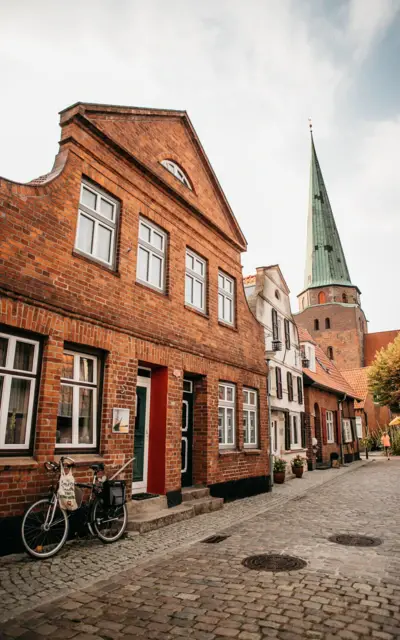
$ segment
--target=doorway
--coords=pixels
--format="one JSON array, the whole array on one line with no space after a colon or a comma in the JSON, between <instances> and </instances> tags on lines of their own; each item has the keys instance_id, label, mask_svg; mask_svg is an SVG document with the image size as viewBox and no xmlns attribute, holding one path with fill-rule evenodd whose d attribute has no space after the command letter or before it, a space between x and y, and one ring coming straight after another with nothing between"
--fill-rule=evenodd
<instances>
[{"instance_id":1,"label":"doorway","mask_svg":"<svg viewBox=\"0 0 400 640\"><path fill-rule=\"evenodd\" d=\"M136 398L136 410L134 440L134 456L132 486L132 493L145 493L147 489L148 461L149 443L149 427L151 378L137 377Z\"/></svg>"},{"instance_id":2,"label":"doorway","mask_svg":"<svg viewBox=\"0 0 400 640\"><path fill-rule=\"evenodd\" d=\"M182 414L182 431L181 454L181 487L187 487L192 486L193 482L193 381L189 380L184 380L183 389Z\"/></svg>"},{"instance_id":3,"label":"doorway","mask_svg":"<svg viewBox=\"0 0 400 640\"><path fill-rule=\"evenodd\" d=\"M319 406L316 402L314 405L315 425L315 437L318 442L316 456L316 462L322 463L323 459L322 450L322 434L321 425L320 410Z\"/></svg>"}]
</instances>

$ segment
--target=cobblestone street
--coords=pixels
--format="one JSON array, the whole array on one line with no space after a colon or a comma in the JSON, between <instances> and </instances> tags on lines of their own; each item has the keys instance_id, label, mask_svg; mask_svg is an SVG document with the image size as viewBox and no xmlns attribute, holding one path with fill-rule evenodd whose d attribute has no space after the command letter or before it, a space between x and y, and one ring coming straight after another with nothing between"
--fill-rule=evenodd
<instances>
[{"instance_id":1,"label":"cobblestone street","mask_svg":"<svg viewBox=\"0 0 400 640\"><path fill-rule=\"evenodd\" d=\"M400 549L398 538L400 519L400 461L387 462L380 458L365 465L358 463L342 469L310 473L301 481L295 480L274 488L274 493L227 504L221 512L202 516L141 536L131 536L118 544L105 547L96 542L73 543L52 561L35 562L25 557L3 558L0 567L0 631L6 639L73 638L79 640L151 638L166 640L179 637L206 640L237 638L241 640L313 638L355 640L362 638L389 640L400 637ZM246 556L268 552L298 556L307 562L306 567L298 571L274 573L248 569L241 564ZM363 548L339 545L328 540L329 536L340 533L362 534L381 538L381 546ZM229 537L217 544L202 544L200 540L218 531Z\"/></svg>"}]
</instances>

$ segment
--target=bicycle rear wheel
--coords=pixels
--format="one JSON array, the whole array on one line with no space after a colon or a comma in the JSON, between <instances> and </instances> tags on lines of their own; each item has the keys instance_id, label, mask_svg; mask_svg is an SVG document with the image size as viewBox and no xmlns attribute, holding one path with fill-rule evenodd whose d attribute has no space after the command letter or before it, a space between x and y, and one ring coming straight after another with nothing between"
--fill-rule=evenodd
<instances>
[{"instance_id":1,"label":"bicycle rear wheel","mask_svg":"<svg viewBox=\"0 0 400 640\"><path fill-rule=\"evenodd\" d=\"M23 543L26 550L31 556L37 559L49 558L55 555L62 547L67 540L69 524L66 512L60 508L58 503L55 509L51 524L47 530L44 528L47 516L53 511L54 505L47 499L43 499L34 503L26 512L22 522L21 533Z\"/></svg>"},{"instance_id":2,"label":"bicycle rear wheel","mask_svg":"<svg viewBox=\"0 0 400 640\"><path fill-rule=\"evenodd\" d=\"M128 518L126 504L114 507L105 505L102 499L97 497L93 506L93 526L96 534L101 541L105 543L111 543L116 541L121 538L127 526Z\"/></svg>"}]
</instances>

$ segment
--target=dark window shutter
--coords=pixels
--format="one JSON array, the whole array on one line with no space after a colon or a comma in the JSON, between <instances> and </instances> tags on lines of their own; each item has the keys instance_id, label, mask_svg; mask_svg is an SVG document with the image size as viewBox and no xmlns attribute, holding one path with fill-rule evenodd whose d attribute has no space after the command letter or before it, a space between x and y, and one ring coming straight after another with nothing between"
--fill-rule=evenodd
<instances>
[{"instance_id":1,"label":"dark window shutter","mask_svg":"<svg viewBox=\"0 0 400 640\"><path fill-rule=\"evenodd\" d=\"M327 433L326 414L326 409L322 407L321 412L321 420L322 436L322 440L323 444L327 445Z\"/></svg>"},{"instance_id":2,"label":"dark window shutter","mask_svg":"<svg viewBox=\"0 0 400 640\"><path fill-rule=\"evenodd\" d=\"M272 326L273 336L273 340L277 340L279 339L278 332L278 322L277 311L274 309L272 309Z\"/></svg>"},{"instance_id":3,"label":"dark window shutter","mask_svg":"<svg viewBox=\"0 0 400 640\"><path fill-rule=\"evenodd\" d=\"M306 423L305 414L303 411L301 414L301 445L303 449L306 449L307 445L306 432Z\"/></svg>"},{"instance_id":4,"label":"dark window shutter","mask_svg":"<svg viewBox=\"0 0 400 640\"><path fill-rule=\"evenodd\" d=\"M290 350L291 343L290 340L290 324L288 320L286 319L284 320L285 336L285 343L286 349Z\"/></svg>"},{"instance_id":5,"label":"dark window shutter","mask_svg":"<svg viewBox=\"0 0 400 640\"><path fill-rule=\"evenodd\" d=\"M303 393L302 378L298 376L297 381L298 399L298 403L301 404L303 403Z\"/></svg>"},{"instance_id":6,"label":"dark window shutter","mask_svg":"<svg viewBox=\"0 0 400 640\"><path fill-rule=\"evenodd\" d=\"M342 438L341 432L340 415L340 411L335 411L336 434L336 442L339 444L341 444L341 436Z\"/></svg>"},{"instance_id":7,"label":"dark window shutter","mask_svg":"<svg viewBox=\"0 0 400 640\"><path fill-rule=\"evenodd\" d=\"M288 395L288 399L289 401L293 401L293 381L292 374L289 372L287 372L287 379Z\"/></svg>"},{"instance_id":8,"label":"dark window shutter","mask_svg":"<svg viewBox=\"0 0 400 640\"><path fill-rule=\"evenodd\" d=\"M277 398L281 399L282 397L282 386L281 369L278 367L276 367L276 380L277 394Z\"/></svg>"},{"instance_id":9,"label":"dark window shutter","mask_svg":"<svg viewBox=\"0 0 400 640\"><path fill-rule=\"evenodd\" d=\"M290 416L288 412L284 412L285 420L285 450L290 450L291 446L291 437L290 420Z\"/></svg>"}]
</instances>

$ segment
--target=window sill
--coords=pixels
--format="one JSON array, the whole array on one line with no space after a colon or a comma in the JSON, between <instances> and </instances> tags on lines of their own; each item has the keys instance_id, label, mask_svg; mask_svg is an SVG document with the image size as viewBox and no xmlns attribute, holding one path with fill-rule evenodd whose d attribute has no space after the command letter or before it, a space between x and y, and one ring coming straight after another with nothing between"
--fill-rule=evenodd
<instances>
[{"instance_id":1,"label":"window sill","mask_svg":"<svg viewBox=\"0 0 400 640\"><path fill-rule=\"evenodd\" d=\"M160 296L165 299L170 299L170 297L166 292L159 289L158 289L150 284L142 282L136 279L135 284L135 285L146 290L159 295Z\"/></svg>"},{"instance_id":2,"label":"window sill","mask_svg":"<svg viewBox=\"0 0 400 640\"><path fill-rule=\"evenodd\" d=\"M16 456L14 457L5 457L0 458L0 471L4 471L16 469L33 469L38 468L39 464L34 458L29 456L25 457L21 456Z\"/></svg>"},{"instance_id":3,"label":"window sill","mask_svg":"<svg viewBox=\"0 0 400 640\"><path fill-rule=\"evenodd\" d=\"M262 451L261 449L257 448L244 448L243 453L246 455L254 456L261 455Z\"/></svg>"},{"instance_id":4,"label":"window sill","mask_svg":"<svg viewBox=\"0 0 400 640\"><path fill-rule=\"evenodd\" d=\"M233 455L235 456L241 454L242 452L236 449L219 449L219 456L222 457Z\"/></svg>"},{"instance_id":5,"label":"window sill","mask_svg":"<svg viewBox=\"0 0 400 640\"><path fill-rule=\"evenodd\" d=\"M75 248L72 251L72 255L89 263L96 266L101 268L107 272L117 277L121 277L121 275L113 266L108 266L102 262L93 257L91 257L80 251Z\"/></svg>"},{"instance_id":6,"label":"window sill","mask_svg":"<svg viewBox=\"0 0 400 640\"><path fill-rule=\"evenodd\" d=\"M101 455L93 453L71 453L70 457L74 460L77 467L85 466L89 466L92 464L105 463L105 459ZM69 455L67 451L63 452L59 450L55 452L54 461L58 463L62 455L67 456Z\"/></svg>"},{"instance_id":7,"label":"window sill","mask_svg":"<svg viewBox=\"0 0 400 640\"><path fill-rule=\"evenodd\" d=\"M233 325L220 320L218 320L218 324L221 326L231 330L237 333L238 333L238 329L237 327Z\"/></svg>"},{"instance_id":8,"label":"window sill","mask_svg":"<svg viewBox=\"0 0 400 640\"><path fill-rule=\"evenodd\" d=\"M206 313L200 310L195 307L190 306L192 305L185 304L184 306L186 310L188 310L194 313L207 320L211 319L210 318L210 316Z\"/></svg>"},{"instance_id":9,"label":"window sill","mask_svg":"<svg viewBox=\"0 0 400 640\"><path fill-rule=\"evenodd\" d=\"M329 445L331 444L335 444L337 443L333 440L327 440L327 444Z\"/></svg>"},{"instance_id":10,"label":"window sill","mask_svg":"<svg viewBox=\"0 0 400 640\"><path fill-rule=\"evenodd\" d=\"M289 450L285 450L284 452L285 454L296 453L305 452L308 450L301 447L294 447Z\"/></svg>"}]
</instances>

